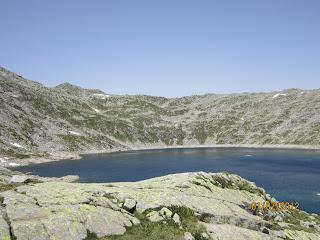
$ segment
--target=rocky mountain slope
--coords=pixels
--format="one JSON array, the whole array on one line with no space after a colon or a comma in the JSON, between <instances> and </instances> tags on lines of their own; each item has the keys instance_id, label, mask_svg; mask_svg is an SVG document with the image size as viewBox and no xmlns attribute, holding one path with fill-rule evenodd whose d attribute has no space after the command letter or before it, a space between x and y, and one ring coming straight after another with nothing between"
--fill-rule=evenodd
<instances>
[{"instance_id":1,"label":"rocky mountain slope","mask_svg":"<svg viewBox=\"0 0 320 240\"><path fill-rule=\"evenodd\" d=\"M198 95L180 98L169 98L138 95L134 96L124 95L109 95L101 91L85 89L66 83L53 88L48 88L36 82L30 81L3 68L0 68L0 156L12 156L16 158L24 158L34 156L46 156L61 152L74 152L90 150L125 149L135 146L181 145L212 144L281 144L320 145L320 90L305 91L294 89L279 92L263 93L215 94Z\"/></svg>"},{"instance_id":2,"label":"rocky mountain slope","mask_svg":"<svg viewBox=\"0 0 320 240\"><path fill-rule=\"evenodd\" d=\"M43 182L30 176L22 181L12 181L25 177L18 178L16 174L7 170L1 170L0 175L3 189L5 185L7 191L0 193L0 239L35 240L79 240L83 239L126 240L132 239L165 240L201 240L210 239L214 240L289 239L320 239L320 216L303 212L296 209L287 210L251 210L252 203L272 201L265 191L254 184L236 175L224 173L203 173L205 172L175 174L132 183L89 184L54 182Z\"/></svg>"}]
</instances>

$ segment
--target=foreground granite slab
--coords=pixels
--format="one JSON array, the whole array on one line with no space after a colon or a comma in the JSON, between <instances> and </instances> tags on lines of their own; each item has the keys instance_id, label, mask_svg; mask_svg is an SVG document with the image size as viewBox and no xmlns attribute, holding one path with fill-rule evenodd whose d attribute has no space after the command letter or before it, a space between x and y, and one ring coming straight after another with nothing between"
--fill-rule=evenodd
<instances>
[{"instance_id":1,"label":"foreground granite slab","mask_svg":"<svg viewBox=\"0 0 320 240\"><path fill-rule=\"evenodd\" d=\"M206 230L205 235L210 239L320 239L320 220L319 216L296 211L294 216L289 212L257 212L253 214L249 207L252 202L262 202L270 198L263 189L248 181L236 175L225 173L209 173L199 172L176 174L150 179L144 181L106 184L92 184L57 182L32 183L16 187L11 190L0 193L1 200L0 239L35 240L69 239L74 240L85 239L88 233L93 233L99 238L110 236L126 234L126 230L131 226L140 224L141 219L138 217L151 210L158 211L164 207L181 206L194 210L199 224L204 226ZM297 220L292 224L291 219Z\"/></svg>"}]
</instances>

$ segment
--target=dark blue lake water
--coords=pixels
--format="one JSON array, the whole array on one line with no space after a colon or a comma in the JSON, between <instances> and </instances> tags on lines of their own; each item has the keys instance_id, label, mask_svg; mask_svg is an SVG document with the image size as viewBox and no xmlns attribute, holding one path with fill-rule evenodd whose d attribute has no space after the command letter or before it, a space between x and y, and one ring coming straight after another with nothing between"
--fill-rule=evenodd
<instances>
[{"instance_id":1,"label":"dark blue lake water","mask_svg":"<svg viewBox=\"0 0 320 240\"><path fill-rule=\"evenodd\" d=\"M67 160L56 162L46 163L15 168L16 170L24 172L30 172L38 175L52 177L72 174L80 176L80 182L102 182L135 181L168 174L173 173L196 171L217 172L226 171L237 174L265 188L268 193L274 196L277 200L282 201L299 202L301 209L309 212L320 213L320 151L306 150L255 149L215 148L205 148L201 149L182 149L148 150L119 153L84 155L81 160Z\"/></svg>"}]
</instances>

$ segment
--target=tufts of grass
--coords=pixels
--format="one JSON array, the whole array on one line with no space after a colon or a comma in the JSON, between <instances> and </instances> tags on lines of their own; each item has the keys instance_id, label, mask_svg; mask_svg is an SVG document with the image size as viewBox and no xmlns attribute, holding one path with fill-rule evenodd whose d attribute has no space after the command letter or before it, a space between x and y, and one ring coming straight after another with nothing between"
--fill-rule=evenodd
<instances>
[{"instance_id":1,"label":"tufts of grass","mask_svg":"<svg viewBox=\"0 0 320 240\"><path fill-rule=\"evenodd\" d=\"M99 239L95 233L92 233L88 231L87 233L87 237L83 240L98 240Z\"/></svg>"},{"instance_id":2,"label":"tufts of grass","mask_svg":"<svg viewBox=\"0 0 320 240\"><path fill-rule=\"evenodd\" d=\"M183 231L180 229L175 225L169 221L165 224L161 222L159 223L154 223L146 221L145 221L140 224L129 228L128 228L126 233L124 235L118 236L113 236L106 238L103 239L106 240L136 240L140 239L157 240L175 240L181 239L183 235Z\"/></svg>"},{"instance_id":3,"label":"tufts of grass","mask_svg":"<svg viewBox=\"0 0 320 240\"><path fill-rule=\"evenodd\" d=\"M28 154L16 153L15 152L14 157L18 159L24 159L29 158L32 156Z\"/></svg>"},{"instance_id":4,"label":"tufts of grass","mask_svg":"<svg viewBox=\"0 0 320 240\"><path fill-rule=\"evenodd\" d=\"M259 195L263 194L263 192L260 188L254 187L248 182L246 181L242 181L244 182L240 182L238 185L238 186L240 190L244 190L255 194L259 194Z\"/></svg>"},{"instance_id":5,"label":"tufts of grass","mask_svg":"<svg viewBox=\"0 0 320 240\"><path fill-rule=\"evenodd\" d=\"M313 233L317 232L317 230L313 227L309 227L301 226L300 224L300 220L302 221L309 222L311 221L309 215L303 212L299 211L290 211L286 213L283 219L285 220L283 221L289 223L289 229L293 230L302 231ZM316 220L317 222L317 219Z\"/></svg>"},{"instance_id":6,"label":"tufts of grass","mask_svg":"<svg viewBox=\"0 0 320 240\"><path fill-rule=\"evenodd\" d=\"M2 153L4 155L16 158L17 159L23 159L30 158L31 156L30 154L18 152L17 150L11 149L0 149L0 153Z\"/></svg>"},{"instance_id":7,"label":"tufts of grass","mask_svg":"<svg viewBox=\"0 0 320 240\"><path fill-rule=\"evenodd\" d=\"M0 186L0 192L2 192L12 190L19 186L23 185L23 183L1 183Z\"/></svg>"},{"instance_id":8,"label":"tufts of grass","mask_svg":"<svg viewBox=\"0 0 320 240\"><path fill-rule=\"evenodd\" d=\"M126 234L119 236L110 236L101 239L106 240L136 240L141 239L156 240L179 240L183 238L184 232L188 231L192 233L196 240L203 240L201 233L206 232L204 227L198 224L198 220L195 215L194 211L188 208L180 206L172 206L168 208L174 213L177 213L180 217L182 226L182 230L172 219L166 219L165 223L163 222L153 223L147 220L146 214L155 209L150 209L141 214L135 212L135 217L139 218L142 224L131 226L133 227L127 228ZM98 239L96 235L89 232L86 240L96 240Z\"/></svg>"},{"instance_id":9,"label":"tufts of grass","mask_svg":"<svg viewBox=\"0 0 320 240\"><path fill-rule=\"evenodd\" d=\"M168 208L174 213L177 213L180 217L182 226L183 228L183 232L189 232L194 236L196 240L201 240L203 239L201 235L201 233L206 232L205 226L199 225L197 217L196 217L194 212L192 209L182 206L172 206Z\"/></svg>"},{"instance_id":10,"label":"tufts of grass","mask_svg":"<svg viewBox=\"0 0 320 240\"><path fill-rule=\"evenodd\" d=\"M81 144L81 141L84 139L79 139L80 137L82 138L84 137L80 136L81 137L70 135L58 134L59 137L62 138L67 145L68 150L71 151L75 151L79 149Z\"/></svg>"},{"instance_id":11,"label":"tufts of grass","mask_svg":"<svg viewBox=\"0 0 320 240\"><path fill-rule=\"evenodd\" d=\"M196 181L192 181L192 183L198 186L201 186L209 190L210 191L212 191L210 187L206 185Z\"/></svg>"}]
</instances>

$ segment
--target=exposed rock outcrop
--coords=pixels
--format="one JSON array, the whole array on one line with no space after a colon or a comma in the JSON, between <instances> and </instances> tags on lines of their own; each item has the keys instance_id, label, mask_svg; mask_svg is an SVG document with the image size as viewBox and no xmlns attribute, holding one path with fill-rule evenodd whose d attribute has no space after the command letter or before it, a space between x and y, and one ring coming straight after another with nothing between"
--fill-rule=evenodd
<instances>
[{"instance_id":1,"label":"exposed rock outcrop","mask_svg":"<svg viewBox=\"0 0 320 240\"><path fill-rule=\"evenodd\" d=\"M140 225L144 221L150 221L154 224L175 224L178 232L177 239L182 239L185 232L191 231L186 225L185 216L192 213L197 220L193 223L198 226L199 231L188 234L198 240L201 235L214 239L279 239L283 238L292 239L319 239L320 216L297 211L275 212L271 219L267 212L263 212L259 215L254 215L249 207L252 202L266 201L268 197L262 189L236 175L224 173L219 174L199 172L176 174L135 182L104 184L88 184L57 182L31 183L19 186L11 190L0 193L2 201L2 218L0 218L0 239L10 239L10 235L18 240L85 239L88 233L94 234L99 238L109 236L127 234L127 228ZM291 222L290 218L303 219L303 224ZM288 222L288 226L282 227L276 224L280 221ZM185 211L177 212L180 207Z\"/></svg>"}]
</instances>

